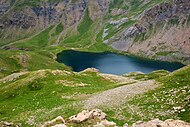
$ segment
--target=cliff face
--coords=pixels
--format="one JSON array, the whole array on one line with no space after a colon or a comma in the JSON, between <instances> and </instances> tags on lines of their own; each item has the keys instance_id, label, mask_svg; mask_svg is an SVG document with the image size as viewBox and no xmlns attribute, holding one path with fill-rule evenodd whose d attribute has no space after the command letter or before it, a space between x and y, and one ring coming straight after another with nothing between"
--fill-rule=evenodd
<instances>
[{"instance_id":1,"label":"cliff face","mask_svg":"<svg viewBox=\"0 0 190 127\"><path fill-rule=\"evenodd\" d=\"M11 5L9 4L11 3L5 0L1 0L0 3L0 17L6 13L10 8Z\"/></svg>"},{"instance_id":2,"label":"cliff face","mask_svg":"<svg viewBox=\"0 0 190 127\"><path fill-rule=\"evenodd\" d=\"M97 0L93 1L89 0L78 0L73 2L72 0L62 0L58 2L40 2L38 6L35 7L31 6L24 6L24 4L22 10L15 10L10 12L8 16L7 15L5 19L1 20L1 25L5 27L1 28L4 29L8 27L17 27L21 28L26 29L37 26L39 28L45 28L49 26L50 24L54 24L58 23L62 21L66 26L70 26L75 24L79 22L84 14L85 10L88 8L90 12L90 17L94 20L96 20L99 16L103 16L106 9L108 5L108 0ZM2 0L0 3L0 16L3 16L10 8L10 1L6 1Z\"/></svg>"},{"instance_id":3,"label":"cliff face","mask_svg":"<svg viewBox=\"0 0 190 127\"><path fill-rule=\"evenodd\" d=\"M1 0L0 3L0 18L1 16L0 25L0 32L2 33L3 32L7 34L2 38L11 37L15 38L15 36L10 34L16 34L14 33L8 32L11 30L9 29L17 31L18 29L22 31L26 31L26 33L29 31L35 31L32 33L43 30L51 25L55 25L61 22L67 29L71 26L75 25L80 22L83 17L86 10L88 9L92 20L95 20L103 16L108 6L108 0L75 0L77 1L71 0L59 0L56 2L51 2L51 0L48 2L38 2L34 1L28 2L26 0L20 1L9 1ZM11 3L13 3L12 5L11 7ZM11 35L6 35L9 34Z\"/></svg>"},{"instance_id":4,"label":"cliff face","mask_svg":"<svg viewBox=\"0 0 190 127\"><path fill-rule=\"evenodd\" d=\"M134 24L129 26L117 35L112 37L108 42L109 42L111 46L117 49L128 52L132 54L166 61L173 61L182 62L188 64L190 61L190 28L189 24L190 4L190 0L175 0L172 2L164 2L156 5L144 11L137 16L137 20Z\"/></svg>"}]
</instances>

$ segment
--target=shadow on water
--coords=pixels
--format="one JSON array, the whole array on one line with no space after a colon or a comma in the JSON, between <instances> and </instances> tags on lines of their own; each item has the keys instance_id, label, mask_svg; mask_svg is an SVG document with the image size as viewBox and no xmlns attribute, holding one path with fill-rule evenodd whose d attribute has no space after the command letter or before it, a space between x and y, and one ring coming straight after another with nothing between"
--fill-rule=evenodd
<instances>
[{"instance_id":1,"label":"shadow on water","mask_svg":"<svg viewBox=\"0 0 190 127\"><path fill-rule=\"evenodd\" d=\"M90 67L96 68L100 70L100 72L104 73L117 74L117 75L126 74L126 73L139 71L144 73L148 73L157 70L161 70L174 71L184 66L185 65L183 65L179 63L173 63L157 61L146 60L128 56L117 54L107 52L103 53L96 53L82 52L70 50L67 50L62 52L57 55L57 61L66 65L72 67L73 71L79 72L87 68L92 68Z\"/></svg>"}]
</instances>

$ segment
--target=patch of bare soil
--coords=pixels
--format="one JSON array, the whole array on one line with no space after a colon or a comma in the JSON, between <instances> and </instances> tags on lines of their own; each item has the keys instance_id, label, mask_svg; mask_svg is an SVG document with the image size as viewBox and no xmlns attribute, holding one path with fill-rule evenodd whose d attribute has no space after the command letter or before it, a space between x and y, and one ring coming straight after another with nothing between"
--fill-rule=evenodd
<instances>
[{"instance_id":1,"label":"patch of bare soil","mask_svg":"<svg viewBox=\"0 0 190 127\"><path fill-rule=\"evenodd\" d=\"M157 82L153 80L148 80L150 81L139 81L135 83L128 85L123 86L109 90L103 92L98 94L91 97L87 100L83 103L85 103L84 108L87 109L91 109L103 107L113 107L121 105L127 102L129 98L136 96L134 95L142 94L149 91L150 90L152 90L158 87L159 86Z\"/></svg>"}]
</instances>

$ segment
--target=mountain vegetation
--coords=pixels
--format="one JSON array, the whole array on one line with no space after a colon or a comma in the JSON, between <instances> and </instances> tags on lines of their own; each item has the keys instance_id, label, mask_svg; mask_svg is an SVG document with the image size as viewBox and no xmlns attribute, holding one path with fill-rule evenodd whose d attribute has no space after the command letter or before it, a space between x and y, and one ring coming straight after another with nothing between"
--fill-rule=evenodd
<instances>
[{"instance_id":1,"label":"mountain vegetation","mask_svg":"<svg viewBox=\"0 0 190 127\"><path fill-rule=\"evenodd\" d=\"M107 120L115 122L119 126L123 126L126 122L130 125L138 121L147 121L158 118L164 121L168 119L182 120L190 123L190 40L190 0L0 0L0 121L14 122L14 126L21 126L25 127L36 126L42 126L45 122L60 116L67 118L80 112L85 109L91 110L92 107L86 106L86 101L106 93L106 97L115 90L125 90L121 88L133 88L134 86L145 85L150 83L154 88L149 87L142 93L136 93L132 96L118 99L115 99L117 105L112 105L109 101L103 105L95 105L95 107L100 109L107 114ZM149 73L150 74L132 73L119 76L108 74L103 74L94 69L88 69L81 72L73 72L71 68L63 64L56 61L57 54L65 50L73 50L91 52L112 52L155 60L181 63L187 66L173 72L170 72L162 70ZM65 123L68 126L84 127L91 126L97 123L96 118L79 123L73 123L69 121ZM100 100L92 100L97 102Z\"/></svg>"}]
</instances>

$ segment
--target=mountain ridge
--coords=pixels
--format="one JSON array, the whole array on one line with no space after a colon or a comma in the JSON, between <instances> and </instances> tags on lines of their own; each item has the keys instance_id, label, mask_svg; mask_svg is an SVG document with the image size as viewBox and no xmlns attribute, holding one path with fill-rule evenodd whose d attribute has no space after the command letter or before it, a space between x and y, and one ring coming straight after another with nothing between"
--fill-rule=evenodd
<instances>
[{"instance_id":1,"label":"mountain ridge","mask_svg":"<svg viewBox=\"0 0 190 127\"><path fill-rule=\"evenodd\" d=\"M125 52L134 55L147 58L165 61L176 62L180 62L188 65L190 56L189 52L190 48L189 33L189 23L190 5L188 0L182 1L183 0L154 1L134 0L128 1L122 0L118 1L98 0L93 1L89 0L78 0L74 1L70 0L42 1L34 1L26 2L25 0L19 1L7 1L1 0L1 5L0 7L2 20L0 22L1 40L2 38L1 46L5 46L7 42L14 47L31 47L27 45L28 41L24 41L26 46L11 44L12 42L22 40L23 38L27 38L39 32L49 28L50 26L54 28L50 29L54 34L47 40L43 40L49 43L48 46L54 46L52 45L62 46L68 48L75 47L80 49L80 47L90 45L95 45L98 43L96 39L90 40L92 38L99 38L99 44L103 43L117 50ZM58 33L53 30L59 29ZM89 44L91 40L92 44Z\"/></svg>"}]
</instances>

